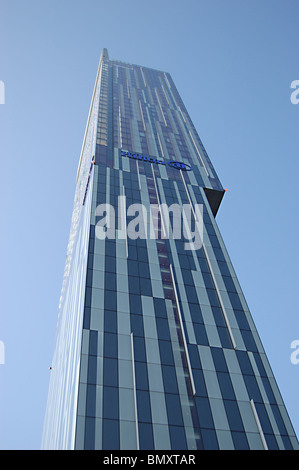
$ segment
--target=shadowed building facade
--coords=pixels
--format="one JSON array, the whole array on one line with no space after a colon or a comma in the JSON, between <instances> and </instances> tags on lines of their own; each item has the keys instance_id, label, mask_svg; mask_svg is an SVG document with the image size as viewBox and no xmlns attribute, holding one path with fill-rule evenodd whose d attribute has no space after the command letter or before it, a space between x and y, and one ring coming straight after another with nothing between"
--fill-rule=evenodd
<instances>
[{"instance_id":1,"label":"shadowed building facade","mask_svg":"<svg viewBox=\"0 0 299 470\"><path fill-rule=\"evenodd\" d=\"M43 449L180 450L239 449L298 449L298 442L254 323L215 220L224 192L223 188L170 75L162 71L112 60L104 48L100 61L78 168L74 206L58 318L56 342L52 366L42 445ZM201 223L201 244L195 249L186 248L187 229L182 237L165 236L165 215L157 213L155 236L129 236L127 231L133 215L128 209L138 203L151 215L150 207L189 207L194 225ZM103 229L103 204L109 204L115 212L115 226L106 226L106 237Z\"/></svg>"}]
</instances>

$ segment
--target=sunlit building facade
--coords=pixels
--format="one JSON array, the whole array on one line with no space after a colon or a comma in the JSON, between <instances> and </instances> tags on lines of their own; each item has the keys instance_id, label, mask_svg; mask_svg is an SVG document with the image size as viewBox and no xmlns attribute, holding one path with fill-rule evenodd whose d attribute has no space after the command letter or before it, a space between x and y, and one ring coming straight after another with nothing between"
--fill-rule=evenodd
<instances>
[{"instance_id":1,"label":"sunlit building facade","mask_svg":"<svg viewBox=\"0 0 299 470\"><path fill-rule=\"evenodd\" d=\"M78 168L74 206L58 318L56 343L50 374L50 382L42 445L42 449L155 450L298 449L298 442L254 323L215 220L224 192L223 188L170 75L162 71L112 60L104 48L100 61ZM161 206L187 209L182 221L180 236L173 236L176 217L159 210ZM130 230L137 205L144 207L145 219L138 219ZM191 244L196 232L201 240L196 246ZM149 222L141 228L141 220ZM155 216L151 208L158 208Z\"/></svg>"}]
</instances>

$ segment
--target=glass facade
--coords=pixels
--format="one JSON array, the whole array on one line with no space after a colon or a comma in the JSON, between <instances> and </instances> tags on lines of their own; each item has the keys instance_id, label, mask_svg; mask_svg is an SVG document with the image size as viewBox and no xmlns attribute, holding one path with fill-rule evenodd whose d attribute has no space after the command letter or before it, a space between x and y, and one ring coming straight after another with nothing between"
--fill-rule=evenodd
<instances>
[{"instance_id":1,"label":"glass facade","mask_svg":"<svg viewBox=\"0 0 299 470\"><path fill-rule=\"evenodd\" d=\"M59 311L56 344L52 367L42 446L46 449L161 450L298 449L298 442L262 345L215 220L224 190L169 73L111 60L105 48L102 53L79 164L71 232ZM174 236L171 228L165 237L165 214L160 211L154 217L152 209L163 206L189 209L194 221L184 237ZM136 203L154 220L155 232L142 231L140 218L137 231L128 233ZM201 220L201 246L186 250L186 239ZM101 225L104 203L114 210L115 225ZM123 213L127 224L119 226ZM173 213L172 226L178 219ZM182 226L186 227L184 216Z\"/></svg>"}]
</instances>

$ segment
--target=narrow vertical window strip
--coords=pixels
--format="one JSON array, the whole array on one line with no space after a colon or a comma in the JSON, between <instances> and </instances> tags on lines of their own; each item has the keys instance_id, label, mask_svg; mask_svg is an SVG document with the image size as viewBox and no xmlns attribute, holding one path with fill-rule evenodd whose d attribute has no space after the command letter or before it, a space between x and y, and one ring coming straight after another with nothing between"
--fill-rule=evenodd
<instances>
[{"instance_id":1,"label":"narrow vertical window strip","mask_svg":"<svg viewBox=\"0 0 299 470\"><path fill-rule=\"evenodd\" d=\"M265 450L268 450L268 448L264 434L262 428L258 415L253 399L251 399L250 402L254 417L258 428L262 443Z\"/></svg>"},{"instance_id":2,"label":"narrow vertical window strip","mask_svg":"<svg viewBox=\"0 0 299 470\"><path fill-rule=\"evenodd\" d=\"M138 160L136 160L136 165L137 171L138 181L139 189L141 192L141 187L140 176L139 167Z\"/></svg>"},{"instance_id":3,"label":"narrow vertical window strip","mask_svg":"<svg viewBox=\"0 0 299 470\"><path fill-rule=\"evenodd\" d=\"M227 315L225 307L223 303L219 288L213 270L208 254L206 248L204 244L204 240L202 240L202 245L209 268L210 272L212 278L223 315L229 334L232 344L233 348L236 349L236 342L233 335L232 331ZM193 203L192 203L188 189L182 172L180 169L180 172L181 176L184 186L189 202L194 218L195 222L197 219L197 217L193 207Z\"/></svg>"},{"instance_id":4,"label":"narrow vertical window strip","mask_svg":"<svg viewBox=\"0 0 299 470\"><path fill-rule=\"evenodd\" d=\"M160 101L158 93L157 88L155 88L155 92L157 99L159 107L162 117L162 118L164 122L166 128L167 126L167 124L164 114Z\"/></svg>"},{"instance_id":5,"label":"narrow vertical window strip","mask_svg":"<svg viewBox=\"0 0 299 470\"><path fill-rule=\"evenodd\" d=\"M135 368L134 349L134 341L133 334L131 331L131 345L132 363L133 383L134 402L135 416L136 436L136 445L138 451L139 449L139 440L138 421L137 401L136 386L136 381Z\"/></svg>"},{"instance_id":6,"label":"narrow vertical window strip","mask_svg":"<svg viewBox=\"0 0 299 470\"><path fill-rule=\"evenodd\" d=\"M157 201L160 208L161 206L160 199L156 182L156 180L154 172L153 166L151 166L153 177L154 184L156 193ZM166 238L166 233L165 224L163 216L163 212L162 210L160 211L161 217L161 224L163 233L163 237Z\"/></svg>"},{"instance_id":7,"label":"narrow vertical window strip","mask_svg":"<svg viewBox=\"0 0 299 470\"><path fill-rule=\"evenodd\" d=\"M123 210L124 224L123 224L125 232L125 236L126 252L126 258L128 258L128 245L127 228L126 211L126 201L125 188L123 184L122 188L123 194Z\"/></svg>"},{"instance_id":8,"label":"narrow vertical window strip","mask_svg":"<svg viewBox=\"0 0 299 470\"><path fill-rule=\"evenodd\" d=\"M119 131L120 145L121 149L123 146L122 131L121 116L121 109L119 105Z\"/></svg>"},{"instance_id":9,"label":"narrow vertical window strip","mask_svg":"<svg viewBox=\"0 0 299 470\"><path fill-rule=\"evenodd\" d=\"M139 102L140 113L143 125L144 131L145 133L146 131L146 127L144 117L142 107L140 99Z\"/></svg>"},{"instance_id":10,"label":"narrow vertical window strip","mask_svg":"<svg viewBox=\"0 0 299 470\"><path fill-rule=\"evenodd\" d=\"M202 157L199 151L195 141L192 134L190 130L189 129L189 134L191 138L192 142L197 154L198 155L200 160L207 175L209 178L209 173L204 162Z\"/></svg>"},{"instance_id":11,"label":"narrow vertical window strip","mask_svg":"<svg viewBox=\"0 0 299 470\"><path fill-rule=\"evenodd\" d=\"M179 301L176 288L173 270L171 263L170 265L170 270L173 287L175 296L175 300L177 307L179 318L181 331L182 333L184 347L187 361L187 363L190 379L193 395L197 394L196 393L195 385L192 371L190 359L187 345L182 317L180 308Z\"/></svg>"}]
</instances>

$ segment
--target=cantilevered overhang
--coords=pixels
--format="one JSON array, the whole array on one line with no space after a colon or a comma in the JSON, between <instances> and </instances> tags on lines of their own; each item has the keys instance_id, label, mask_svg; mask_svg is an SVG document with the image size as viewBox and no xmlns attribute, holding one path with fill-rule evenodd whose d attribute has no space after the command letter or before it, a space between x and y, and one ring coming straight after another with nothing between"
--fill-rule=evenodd
<instances>
[{"instance_id":1,"label":"cantilevered overhang","mask_svg":"<svg viewBox=\"0 0 299 470\"><path fill-rule=\"evenodd\" d=\"M211 208L212 212L214 216L215 217L217 213L224 195L225 191L226 190L217 190L208 188L204 188L204 190Z\"/></svg>"}]
</instances>

